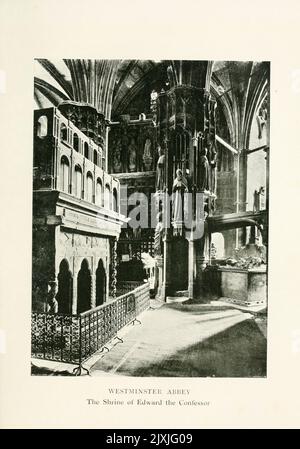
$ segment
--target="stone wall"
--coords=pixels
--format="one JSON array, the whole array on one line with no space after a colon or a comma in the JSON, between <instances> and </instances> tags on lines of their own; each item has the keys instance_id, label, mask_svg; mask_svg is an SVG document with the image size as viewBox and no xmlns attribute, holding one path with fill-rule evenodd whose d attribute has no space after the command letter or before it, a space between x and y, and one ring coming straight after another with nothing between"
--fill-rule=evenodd
<instances>
[{"instance_id":1,"label":"stone wall","mask_svg":"<svg viewBox=\"0 0 300 449\"><path fill-rule=\"evenodd\" d=\"M104 302L108 301L109 283L110 249L109 248L109 238L70 231L61 228L57 230L56 241L56 272L58 276L60 264L61 264L62 260L67 260L73 280L72 311L73 313L77 313L77 282L78 274L81 268L83 261L87 261L91 276L91 307L96 307L96 271L100 262L102 262L106 276L106 295Z\"/></svg>"},{"instance_id":2,"label":"stone wall","mask_svg":"<svg viewBox=\"0 0 300 449\"><path fill-rule=\"evenodd\" d=\"M171 243L171 265L170 269L171 283L171 290L175 292L178 291L187 290L188 286L188 270L189 266L188 253L188 241L183 238L174 238Z\"/></svg>"},{"instance_id":3,"label":"stone wall","mask_svg":"<svg viewBox=\"0 0 300 449\"><path fill-rule=\"evenodd\" d=\"M101 260L106 276L106 295L104 302L108 301L109 283L109 270L110 262L109 237L91 235L65 229L61 226L40 226L34 228L33 234L32 279L32 309L35 311L46 311L46 304L49 287L49 282L54 281L58 282L62 262L66 262L71 276L72 296L72 312L77 314L77 284L78 274L84 260L86 261L91 275L91 307L95 307L96 303L96 271Z\"/></svg>"},{"instance_id":4,"label":"stone wall","mask_svg":"<svg viewBox=\"0 0 300 449\"><path fill-rule=\"evenodd\" d=\"M234 303L246 306L262 305L266 304L267 296L267 287L266 283L267 275L265 269L260 269L244 270L232 268L220 268L221 274L221 295Z\"/></svg>"},{"instance_id":5,"label":"stone wall","mask_svg":"<svg viewBox=\"0 0 300 449\"><path fill-rule=\"evenodd\" d=\"M35 311L41 312L45 311L48 288L48 284L50 280L55 278L55 228L48 226L34 226L33 230L32 245L32 309Z\"/></svg>"},{"instance_id":6,"label":"stone wall","mask_svg":"<svg viewBox=\"0 0 300 449\"><path fill-rule=\"evenodd\" d=\"M68 260L71 273L76 276L80 268L83 259L87 260L92 274L95 274L99 260L102 260L105 268L108 269L109 263L109 238L99 236L95 236L68 230L64 230L62 226L57 230L56 239L56 255L55 255L56 271L58 274L60 262L64 259Z\"/></svg>"},{"instance_id":7,"label":"stone wall","mask_svg":"<svg viewBox=\"0 0 300 449\"><path fill-rule=\"evenodd\" d=\"M247 301L248 279L248 273L244 271L240 270L241 271L235 270L228 270L224 269L224 272L222 269L221 282L221 288L222 296L234 299L241 301Z\"/></svg>"}]
</instances>

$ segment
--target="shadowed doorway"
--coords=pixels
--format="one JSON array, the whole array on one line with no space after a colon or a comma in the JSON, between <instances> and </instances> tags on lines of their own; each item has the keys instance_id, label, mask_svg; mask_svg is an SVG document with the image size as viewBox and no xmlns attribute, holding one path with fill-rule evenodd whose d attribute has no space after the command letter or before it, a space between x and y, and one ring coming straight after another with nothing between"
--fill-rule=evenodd
<instances>
[{"instance_id":1,"label":"shadowed doorway","mask_svg":"<svg viewBox=\"0 0 300 449\"><path fill-rule=\"evenodd\" d=\"M88 260L84 259L81 264L81 268L78 274L77 295L78 300L77 303L77 313L81 313L91 308L91 276L87 261Z\"/></svg>"},{"instance_id":2,"label":"shadowed doorway","mask_svg":"<svg viewBox=\"0 0 300 449\"><path fill-rule=\"evenodd\" d=\"M58 304L58 313L71 313L72 307L72 276L70 271L68 262L64 259L60 264L58 278L58 291L56 297Z\"/></svg>"},{"instance_id":3,"label":"shadowed doorway","mask_svg":"<svg viewBox=\"0 0 300 449\"><path fill-rule=\"evenodd\" d=\"M98 267L96 271L96 306L98 306L103 304L105 300L106 288L106 275L102 260L100 258L98 265Z\"/></svg>"}]
</instances>

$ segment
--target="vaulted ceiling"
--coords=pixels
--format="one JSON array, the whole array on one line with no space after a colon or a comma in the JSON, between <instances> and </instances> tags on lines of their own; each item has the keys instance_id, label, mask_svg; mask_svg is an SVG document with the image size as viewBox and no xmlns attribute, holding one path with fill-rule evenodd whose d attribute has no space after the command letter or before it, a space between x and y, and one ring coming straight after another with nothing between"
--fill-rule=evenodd
<instances>
[{"instance_id":1,"label":"vaulted ceiling","mask_svg":"<svg viewBox=\"0 0 300 449\"><path fill-rule=\"evenodd\" d=\"M170 89L170 79L167 69L173 66L175 71L180 61L128 60L108 60L68 59L51 61L47 59L35 59L34 97L35 101L35 108L41 108L59 105L62 101L71 100L92 105L108 119L116 119L121 114L128 113L133 114L142 112L149 113L150 101L150 94L153 88L157 91ZM216 61L210 64L208 84L212 95L222 109L226 119L231 138L231 143L240 147L246 146L247 135L253 115L267 94L268 88L269 64L264 62L229 62ZM201 66L199 62L195 61L196 72Z\"/></svg>"}]
</instances>

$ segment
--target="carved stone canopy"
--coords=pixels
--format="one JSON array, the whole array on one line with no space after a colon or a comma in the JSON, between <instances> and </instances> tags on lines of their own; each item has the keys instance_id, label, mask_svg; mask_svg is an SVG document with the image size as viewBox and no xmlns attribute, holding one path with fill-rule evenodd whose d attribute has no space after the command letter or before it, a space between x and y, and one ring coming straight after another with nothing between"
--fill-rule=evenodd
<instances>
[{"instance_id":1,"label":"carved stone canopy","mask_svg":"<svg viewBox=\"0 0 300 449\"><path fill-rule=\"evenodd\" d=\"M98 112L94 107L88 104L79 103L74 101L63 101L58 107L62 114L69 119L85 134L93 139L98 145L104 146L106 134L106 128L108 124L103 114Z\"/></svg>"}]
</instances>

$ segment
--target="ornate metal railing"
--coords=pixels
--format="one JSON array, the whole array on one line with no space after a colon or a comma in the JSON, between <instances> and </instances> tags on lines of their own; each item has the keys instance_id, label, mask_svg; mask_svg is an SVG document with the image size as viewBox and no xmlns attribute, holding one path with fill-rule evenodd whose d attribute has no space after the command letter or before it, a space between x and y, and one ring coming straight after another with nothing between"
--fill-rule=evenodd
<instances>
[{"instance_id":1,"label":"ornate metal railing","mask_svg":"<svg viewBox=\"0 0 300 449\"><path fill-rule=\"evenodd\" d=\"M80 314L81 315L74 315L34 312L32 314L31 342L32 346L32 357L49 360L66 362L78 364L80 374L82 363L91 356L98 350L104 347L112 339L117 336L119 330L129 323L134 321L137 317L140 314L150 306L150 301L149 284L145 283L131 291L124 294L109 302Z\"/></svg>"},{"instance_id":2,"label":"ornate metal railing","mask_svg":"<svg viewBox=\"0 0 300 449\"><path fill-rule=\"evenodd\" d=\"M39 312L32 312L31 337L32 356L37 358L74 363L79 363L80 359L80 315L75 315L59 314Z\"/></svg>"},{"instance_id":3,"label":"ornate metal railing","mask_svg":"<svg viewBox=\"0 0 300 449\"><path fill-rule=\"evenodd\" d=\"M116 287L117 291L117 295L118 297L134 290L138 287L144 284L140 281L120 281L122 282L118 282Z\"/></svg>"}]
</instances>

